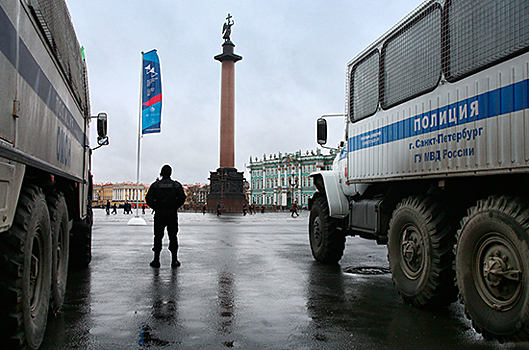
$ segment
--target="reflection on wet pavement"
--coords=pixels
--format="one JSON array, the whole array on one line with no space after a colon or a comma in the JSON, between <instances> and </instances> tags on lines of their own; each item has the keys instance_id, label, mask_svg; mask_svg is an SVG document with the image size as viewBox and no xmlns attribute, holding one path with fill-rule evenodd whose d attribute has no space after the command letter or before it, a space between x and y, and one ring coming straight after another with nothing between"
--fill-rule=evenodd
<instances>
[{"instance_id":1,"label":"reflection on wet pavement","mask_svg":"<svg viewBox=\"0 0 529 350\"><path fill-rule=\"evenodd\" d=\"M221 334L229 335L233 332L234 316L234 294L235 290L234 285L234 274L225 270L220 272L218 279L218 306L220 314L220 321L218 329ZM227 340L222 343L228 347L233 347L235 341L231 340Z\"/></svg>"},{"instance_id":2,"label":"reflection on wet pavement","mask_svg":"<svg viewBox=\"0 0 529 350\"><path fill-rule=\"evenodd\" d=\"M140 349L148 348L152 346L166 346L172 343L170 340L164 339L154 333L165 334L157 331L167 327L171 334L182 327L178 323L178 295L179 291L178 286L177 269L171 269L169 281L164 281L163 275L161 278L159 269L152 269L152 281L149 292L151 297L152 312L152 316L141 328L138 344Z\"/></svg>"}]
</instances>

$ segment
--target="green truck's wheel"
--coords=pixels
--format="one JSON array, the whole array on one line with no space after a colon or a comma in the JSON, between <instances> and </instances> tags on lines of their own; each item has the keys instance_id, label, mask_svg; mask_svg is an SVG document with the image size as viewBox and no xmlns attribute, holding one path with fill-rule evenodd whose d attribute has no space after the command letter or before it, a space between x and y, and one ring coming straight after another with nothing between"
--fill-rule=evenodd
<instances>
[{"instance_id":1,"label":"green truck's wheel","mask_svg":"<svg viewBox=\"0 0 529 350\"><path fill-rule=\"evenodd\" d=\"M320 262L328 264L336 264L342 257L345 246L345 236L337 228L337 220L329 216L329 210L327 202L324 197L317 197L312 205L309 220L309 236L312 253L315 259Z\"/></svg>"},{"instance_id":2,"label":"green truck's wheel","mask_svg":"<svg viewBox=\"0 0 529 350\"><path fill-rule=\"evenodd\" d=\"M52 238L49 214L45 197L41 189L35 186L25 186L22 191L17 208L14 223L10 230L4 234L3 242L0 246L0 255L4 257L4 262L1 266L0 275L0 295L2 299L0 306L0 332L6 336L2 338L2 344L14 349L22 348L37 349L43 340L50 301L52 273Z\"/></svg>"},{"instance_id":3,"label":"green truck's wheel","mask_svg":"<svg viewBox=\"0 0 529 350\"><path fill-rule=\"evenodd\" d=\"M485 200L481 200L469 210L468 214L462 221L462 226L457 236L456 257L456 278L461 300L465 306L466 314L472 321L474 328L486 338L493 338L503 341L529 341L529 209L520 200L497 196L492 196Z\"/></svg>"},{"instance_id":4,"label":"green truck's wheel","mask_svg":"<svg viewBox=\"0 0 529 350\"><path fill-rule=\"evenodd\" d=\"M446 305L456 300L457 293L454 284L453 260L454 261L453 249L455 238L445 214L437 202L426 196L407 197L398 205L393 213L388 234L388 257L393 281L399 293L406 302L416 306L435 306Z\"/></svg>"}]
</instances>

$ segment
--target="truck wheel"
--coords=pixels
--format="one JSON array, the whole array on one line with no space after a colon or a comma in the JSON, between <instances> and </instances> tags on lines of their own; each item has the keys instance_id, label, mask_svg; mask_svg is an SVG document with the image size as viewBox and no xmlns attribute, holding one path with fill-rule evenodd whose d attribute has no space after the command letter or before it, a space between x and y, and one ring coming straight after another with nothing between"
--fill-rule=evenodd
<instances>
[{"instance_id":1,"label":"truck wheel","mask_svg":"<svg viewBox=\"0 0 529 350\"><path fill-rule=\"evenodd\" d=\"M45 331L49 306L51 289L52 249L52 238L49 215L44 194L40 188L33 186L23 187L19 201L13 225L9 231L4 234L0 248L0 254L3 258L0 270L0 295L2 299L0 306L0 331L2 335L2 345L15 349L22 348L37 349L41 344Z\"/></svg>"},{"instance_id":2,"label":"truck wheel","mask_svg":"<svg viewBox=\"0 0 529 350\"><path fill-rule=\"evenodd\" d=\"M453 263L454 259L453 250L455 239L445 214L438 203L429 197L423 196L405 198L397 207L393 213L388 234L388 258L393 281L399 293L405 301L415 306L442 306L447 305L456 300L457 293L454 284L454 278Z\"/></svg>"},{"instance_id":3,"label":"truck wheel","mask_svg":"<svg viewBox=\"0 0 529 350\"><path fill-rule=\"evenodd\" d=\"M58 191L47 197L48 207L50 214L52 233L52 242L53 246L52 259L52 290L51 309L55 314L60 310L63 304L66 291L68 268L70 236L69 229L68 212L65 198L63 194Z\"/></svg>"},{"instance_id":4,"label":"truck wheel","mask_svg":"<svg viewBox=\"0 0 529 350\"><path fill-rule=\"evenodd\" d=\"M329 212L328 203L324 197L319 197L314 200L311 210L309 221L309 235L312 254L317 261L328 264L336 264L342 257L345 246L345 237L341 232L337 230L337 220L330 217Z\"/></svg>"},{"instance_id":5,"label":"truck wheel","mask_svg":"<svg viewBox=\"0 0 529 350\"><path fill-rule=\"evenodd\" d=\"M529 341L529 208L519 200L496 196L492 196L485 200L481 200L468 211L468 215L462 221L462 226L457 235L456 258L455 268L457 285L460 291L460 298L465 307L467 316L471 319L475 329L487 338L495 338L501 341Z\"/></svg>"},{"instance_id":6,"label":"truck wheel","mask_svg":"<svg viewBox=\"0 0 529 350\"><path fill-rule=\"evenodd\" d=\"M76 268L87 268L91 261L91 245L93 217L91 204L88 208L88 212L86 218L82 220L74 221L71 231L70 250L70 266Z\"/></svg>"}]
</instances>

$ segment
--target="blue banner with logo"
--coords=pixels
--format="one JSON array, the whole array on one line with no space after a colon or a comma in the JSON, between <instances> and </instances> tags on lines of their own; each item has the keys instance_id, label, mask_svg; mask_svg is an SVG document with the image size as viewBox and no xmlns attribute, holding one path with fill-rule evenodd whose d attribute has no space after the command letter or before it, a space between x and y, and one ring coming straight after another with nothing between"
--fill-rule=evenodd
<instances>
[{"instance_id":1,"label":"blue banner with logo","mask_svg":"<svg viewBox=\"0 0 529 350\"><path fill-rule=\"evenodd\" d=\"M162 97L161 78L160 63L156 50L152 50L143 54L142 62L143 66L142 100L142 134L157 133L161 132L161 119Z\"/></svg>"}]
</instances>

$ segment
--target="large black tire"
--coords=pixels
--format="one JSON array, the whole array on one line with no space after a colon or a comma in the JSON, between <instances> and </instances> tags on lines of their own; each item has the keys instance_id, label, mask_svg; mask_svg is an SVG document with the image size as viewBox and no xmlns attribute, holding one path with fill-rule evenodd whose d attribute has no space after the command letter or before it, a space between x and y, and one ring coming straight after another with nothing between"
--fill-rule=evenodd
<instances>
[{"instance_id":1,"label":"large black tire","mask_svg":"<svg viewBox=\"0 0 529 350\"><path fill-rule=\"evenodd\" d=\"M68 211L66 201L64 195L59 192L54 192L48 196L47 199L51 222L53 251L52 254L52 288L51 311L55 314L61 309L65 298L68 271L69 255L70 235L69 231L70 227L68 216Z\"/></svg>"},{"instance_id":2,"label":"large black tire","mask_svg":"<svg viewBox=\"0 0 529 350\"><path fill-rule=\"evenodd\" d=\"M388 258L393 281L398 292L406 302L419 307L435 307L447 305L457 300L457 293L454 283L453 261L454 261L453 249L455 238L446 215L437 202L428 196L418 196L404 199L396 208L393 213L388 234Z\"/></svg>"},{"instance_id":3,"label":"large black tire","mask_svg":"<svg viewBox=\"0 0 529 350\"><path fill-rule=\"evenodd\" d=\"M315 199L311 208L309 220L309 236L312 253L315 259L320 262L328 264L336 264L342 257L345 246L345 237L341 231L337 229L339 221L329 216L329 210L327 200L323 197L319 197Z\"/></svg>"},{"instance_id":4,"label":"large black tire","mask_svg":"<svg viewBox=\"0 0 529 350\"><path fill-rule=\"evenodd\" d=\"M529 208L518 199L511 199L504 197L492 196L485 200L481 200L468 211L468 215L463 219L457 237L455 270L457 283L460 293L460 299L465 306L466 314L472 321L474 328L487 339L495 338L501 341L529 341Z\"/></svg>"},{"instance_id":5,"label":"large black tire","mask_svg":"<svg viewBox=\"0 0 529 350\"><path fill-rule=\"evenodd\" d=\"M83 269L88 267L92 259L91 251L92 229L93 223L93 216L91 204L90 206L89 204L87 216L82 220L74 221L71 231L70 244L70 267L77 269Z\"/></svg>"},{"instance_id":6,"label":"large black tire","mask_svg":"<svg viewBox=\"0 0 529 350\"><path fill-rule=\"evenodd\" d=\"M2 243L0 247L0 255L2 259L0 266L0 296L3 300L0 304L0 329L2 346L11 349L25 348L36 349L40 346L45 332L51 292L52 262L52 238L49 214L44 194L40 188L33 186L25 186L22 190L18 203L13 225L9 231L2 234Z\"/></svg>"},{"instance_id":7,"label":"large black tire","mask_svg":"<svg viewBox=\"0 0 529 350\"><path fill-rule=\"evenodd\" d=\"M88 195L86 199L87 203L87 214L85 218L81 220L75 220L72 228L70 231L70 255L69 266L75 269L83 269L88 267L92 258L91 250L92 232L93 221L92 200L93 188L92 177L89 173L88 180Z\"/></svg>"}]
</instances>

